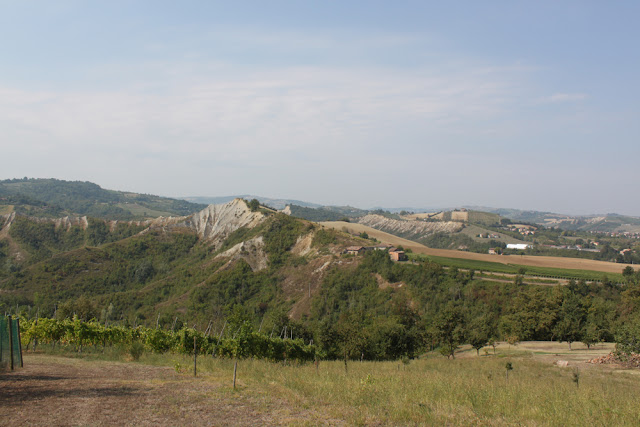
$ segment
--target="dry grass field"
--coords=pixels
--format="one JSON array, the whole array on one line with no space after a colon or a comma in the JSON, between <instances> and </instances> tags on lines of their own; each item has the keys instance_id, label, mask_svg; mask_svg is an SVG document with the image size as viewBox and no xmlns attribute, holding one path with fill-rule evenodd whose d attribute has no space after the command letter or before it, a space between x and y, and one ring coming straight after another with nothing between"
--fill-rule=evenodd
<instances>
[{"instance_id":1,"label":"dry grass field","mask_svg":"<svg viewBox=\"0 0 640 427\"><path fill-rule=\"evenodd\" d=\"M482 228L475 225L467 225L460 233L467 235L475 241L482 242L488 242L490 239L480 238L478 236L478 234L486 234L489 232L487 230ZM528 243L522 240L514 238L506 234L501 233L491 232L491 234L495 234L500 236L500 241L504 243L508 244L515 243L513 244L524 243Z\"/></svg>"},{"instance_id":2,"label":"dry grass field","mask_svg":"<svg viewBox=\"0 0 640 427\"><path fill-rule=\"evenodd\" d=\"M421 244L405 239L359 224L337 221L335 222L320 222L323 226L340 230L346 230L353 233L360 233L365 232L370 236L374 237L382 242L411 249L415 253L442 257L466 259L505 264L513 264L536 267L595 271L605 273L615 273L620 274L626 265L586 259L540 256L519 255L503 256L483 254L451 250L429 248ZM640 266L634 265L633 269L640 270Z\"/></svg>"},{"instance_id":3,"label":"dry grass field","mask_svg":"<svg viewBox=\"0 0 640 427\"><path fill-rule=\"evenodd\" d=\"M500 342L495 351L490 347L477 352L467 347L461 349L453 360L431 353L409 362L349 362L346 367L343 361L321 361L319 365L274 363L258 360L239 360L238 365L237 389L232 388L234 360L204 357L198 358L198 377L193 377L191 356L144 354L139 362L127 361L127 354L115 355L115 361L98 360L102 355L25 355L25 369L0 375L0 419L3 425L317 425L444 425L458 426L481 425L573 426L594 425L634 426L640 424L640 405L636 404L640 381L637 370L626 370L614 365L587 364L586 360L606 354L613 348L611 344L601 344L590 350L575 342L571 351L566 343L526 342L513 346ZM514 367L507 376L506 364Z\"/></svg>"},{"instance_id":4,"label":"dry grass field","mask_svg":"<svg viewBox=\"0 0 640 427\"><path fill-rule=\"evenodd\" d=\"M155 366L139 363L81 359L77 357L43 356L26 354L25 367L9 373L0 373L0 425L11 426L207 426L263 425L331 424L327 418L313 411L290 406L278 396L266 396L259 392L234 393L228 381L224 382L212 372L204 372L196 378L171 366Z\"/></svg>"}]
</instances>

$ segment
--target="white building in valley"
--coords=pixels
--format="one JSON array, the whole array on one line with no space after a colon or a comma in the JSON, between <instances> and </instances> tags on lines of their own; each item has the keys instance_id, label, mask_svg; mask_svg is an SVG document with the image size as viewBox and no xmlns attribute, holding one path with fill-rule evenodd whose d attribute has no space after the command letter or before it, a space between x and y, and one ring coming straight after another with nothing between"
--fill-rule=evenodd
<instances>
[{"instance_id":1,"label":"white building in valley","mask_svg":"<svg viewBox=\"0 0 640 427\"><path fill-rule=\"evenodd\" d=\"M534 247L533 246L529 244L507 244L506 249L510 249L523 250L530 248Z\"/></svg>"}]
</instances>

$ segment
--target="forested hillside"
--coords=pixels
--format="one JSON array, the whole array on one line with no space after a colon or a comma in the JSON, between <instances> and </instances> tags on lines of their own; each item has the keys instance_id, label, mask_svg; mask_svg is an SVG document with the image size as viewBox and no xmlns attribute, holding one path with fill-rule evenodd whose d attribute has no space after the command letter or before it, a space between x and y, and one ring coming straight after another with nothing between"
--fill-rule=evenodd
<instances>
[{"instance_id":1,"label":"forested hillside","mask_svg":"<svg viewBox=\"0 0 640 427\"><path fill-rule=\"evenodd\" d=\"M303 206L295 204L288 204L288 210L292 216L316 222L327 221L336 221L349 220L361 217L367 214L367 211L356 208L348 207L326 206L328 207L315 207Z\"/></svg>"},{"instance_id":2,"label":"forested hillside","mask_svg":"<svg viewBox=\"0 0 640 427\"><path fill-rule=\"evenodd\" d=\"M472 271L460 271L430 262L394 263L385 251L372 251L357 257L341 254L348 245L373 245L369 241L237 200L178 220L137 223L116 223L90 218L85 225L16 217L2 227L0 245L0 310L32 316L91 319L107 324L142 325L168 330L185 326L222 330L229 321L274 335L313 340L325 357L388 359L414 355L436 346L449 356L462 342L482 346L495 340L548 340L596 342L618 338L627 342L640 330L640 287L638 274L629 269L622 285L579 282L555 287L478 280Z\"/></svg>"},{"instance_id":3,"label":"forested hillside","mask_svg":"<svg viewBox=\"0 0 640 427\"><path fill-rule=\"evenodd\" d=\"M179 200L150 195L107 190L91 182L67 181L52 179L34 179L25 178L0 181L0 214L11 211L32 216L49 217L58 217L66 215L84 215L100 218L116 220L127 220L174 215L188 215L202 209L206 205Z\"/></svg>"}]
</instances>

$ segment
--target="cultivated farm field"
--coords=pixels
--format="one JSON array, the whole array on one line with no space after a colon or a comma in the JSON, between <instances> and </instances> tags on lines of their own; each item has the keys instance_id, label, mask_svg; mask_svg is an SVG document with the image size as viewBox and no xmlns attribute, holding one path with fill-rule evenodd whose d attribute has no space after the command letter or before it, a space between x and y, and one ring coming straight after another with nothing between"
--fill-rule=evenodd
<instances>
[{"instance_id":1,"label":"cultivated farm field","mask_svg":"<svg viewBox=\"0 0 640 427\"><path fill-rule=\"evenodd\" d=\"M515 264L525 266L559 269L580 270L586 270L603 273L621 274L623 268L628 265L585 259L558 257L522 255L493 255L443 249L432 249L418 243L392 235L361 224L356 224L345 222L337 221L335 222L320 222L323 226L340 230L345 230L358 234L364 232L382 242L410 249L415 253L446 258L455 258L503 264ZM633 269L640 270L640 266L633 265Z\"/></svg>"}]
</instances>

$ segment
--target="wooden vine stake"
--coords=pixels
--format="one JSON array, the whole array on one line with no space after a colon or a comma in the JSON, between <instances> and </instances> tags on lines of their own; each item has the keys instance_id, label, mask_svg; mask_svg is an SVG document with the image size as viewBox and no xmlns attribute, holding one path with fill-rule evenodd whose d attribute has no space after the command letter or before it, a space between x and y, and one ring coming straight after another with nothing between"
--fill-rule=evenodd
<instances>
[{"instance_id":1,"label":"wooden vine stake","mask_svg":"<svg viewBox=\"0 0 640 427\"><path fill-rule=\"evenodd\" d=\"M197 375L197 359L196 336L194 336L194 373L194 377L198 376Z\"/></svg>"},{"instance_id":2,"label":"wooden vine stake","mask_svg":"<svg viewBox=\"0 0 640 427\"><path fill-rule=\"evenodd\" d=\"M38 342L37 334L34 338L33 347L33 353L34 351L35 353ZM35 323L36 329L38 324L39 311L38 311L36 315ZM27 344L27 351L28 349L28 342Z\"/></svg>"},{"instance_id":3,"label":"wooden vine stake","mask_svg":"<svg viewBox=\"0 0 640 427\"><path fill-rule=\"evenodd\" d=\"M236 387L236 382L237 366L238 364L237 359L234 364L233 382L233 388L235 391Z\"/></svg>"}]
</instances>

